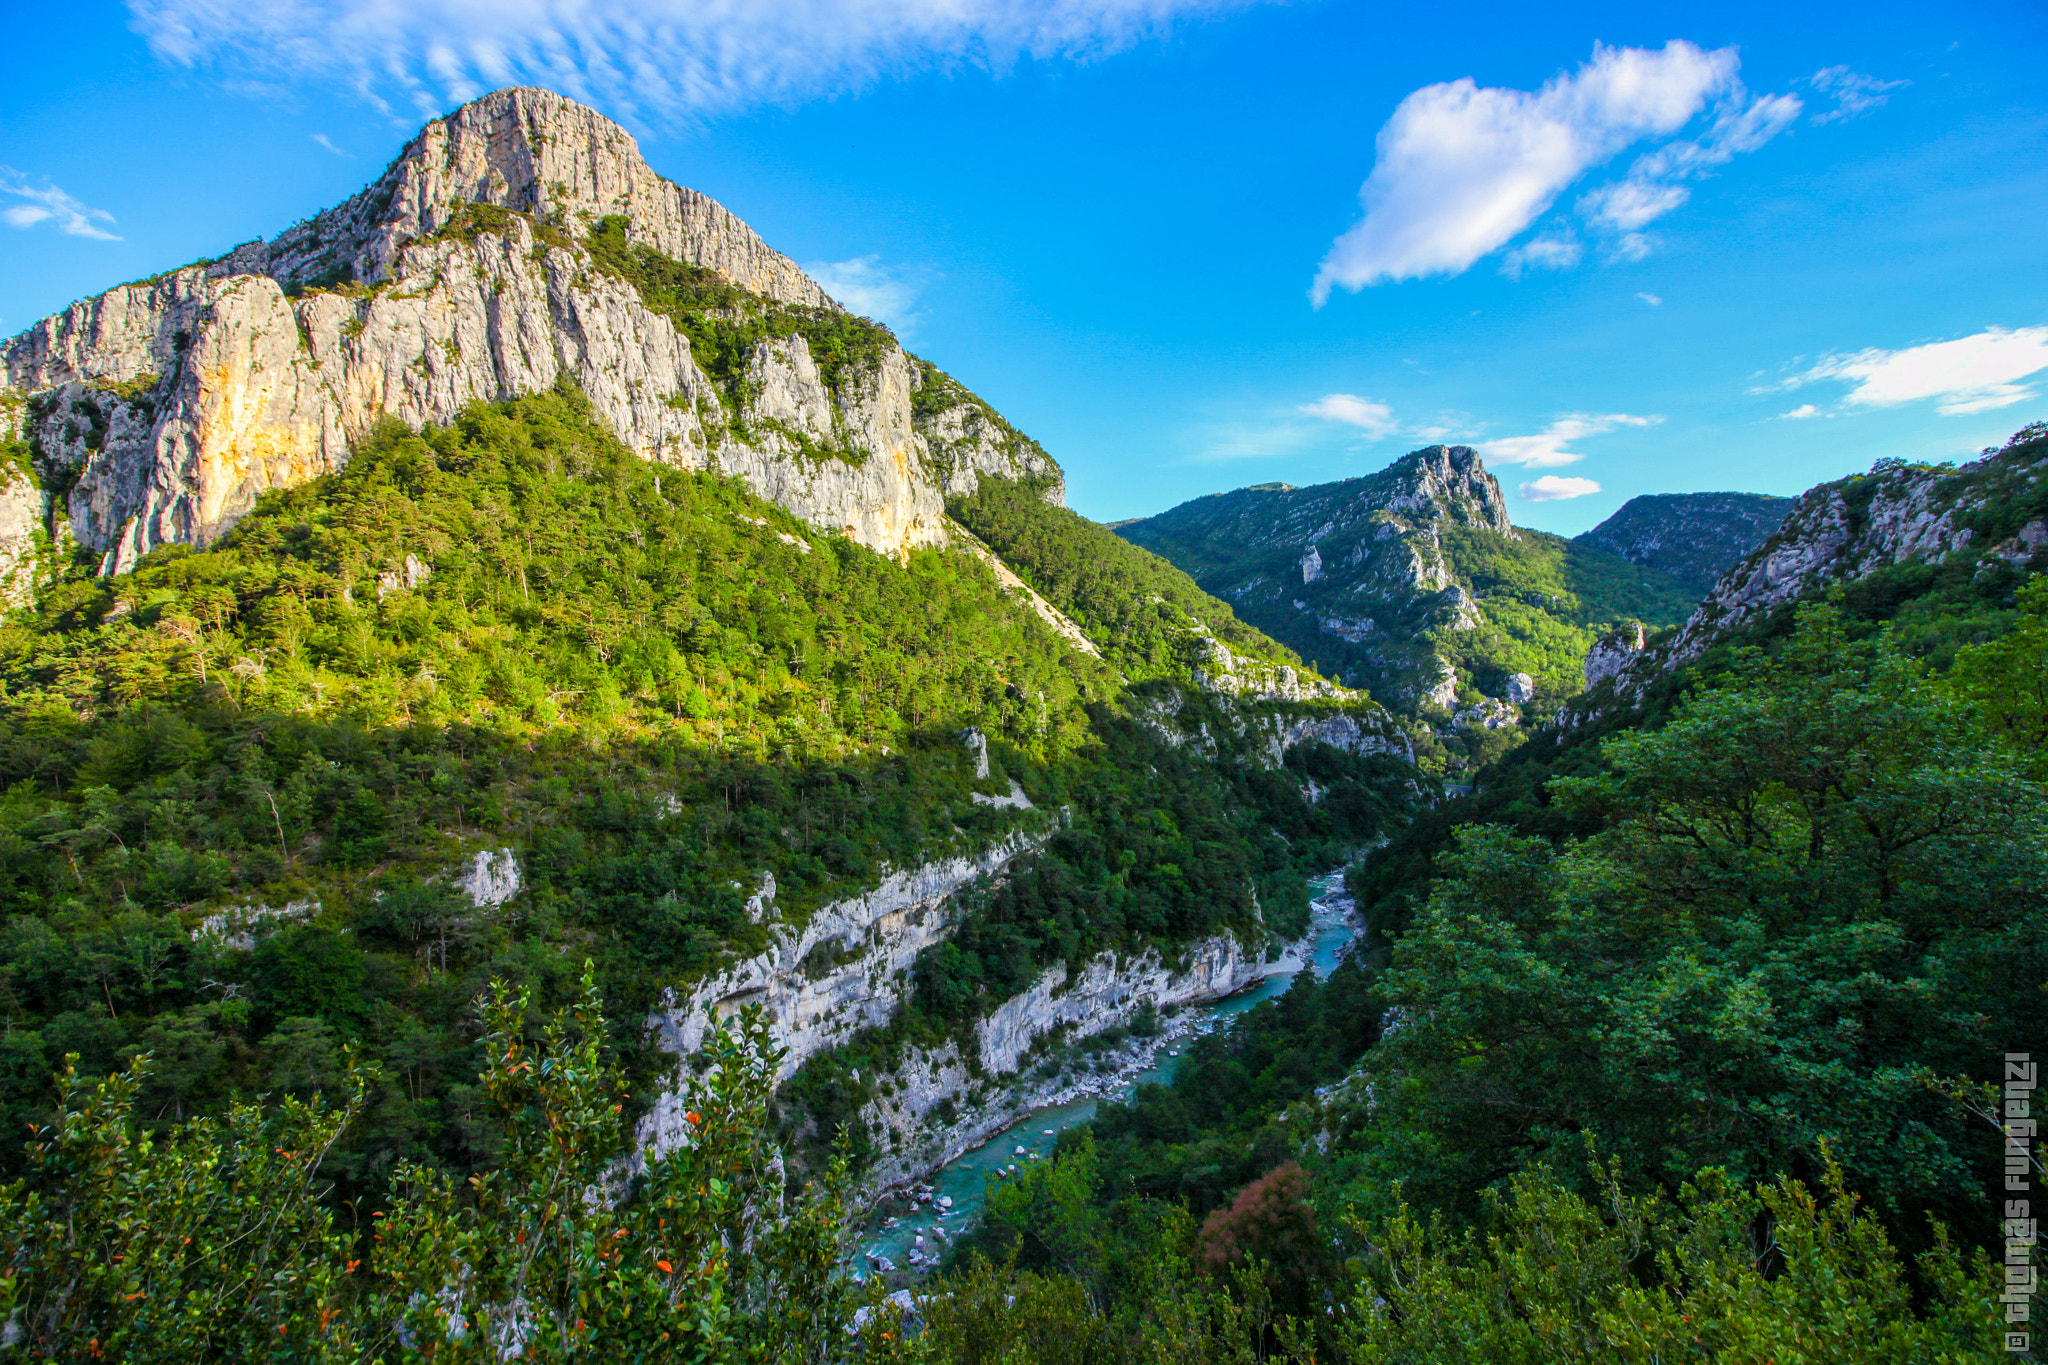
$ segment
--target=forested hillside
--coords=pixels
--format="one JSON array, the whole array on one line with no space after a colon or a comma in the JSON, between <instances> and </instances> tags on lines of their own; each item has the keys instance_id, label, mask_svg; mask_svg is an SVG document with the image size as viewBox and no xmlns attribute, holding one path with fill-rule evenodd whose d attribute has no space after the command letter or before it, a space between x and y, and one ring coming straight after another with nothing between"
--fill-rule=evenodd
<instances>
[{"instance_id":1,"label":"forested hillside","mask_svg":"<svg viewBox=\"0 0 2048 1365\"><path fill-rule=\"evenodd\" d=\"M1296 779L1181 753L1117 716L1131 685L1175 687L1188 671L1177 649L1106 631L1124 675L1063 640L970 554L923 550L899 564L758 501L733 480L635 460L565 391L472 411L446 429L378 428L342 473L272 497L213 548L159 548L130 575L68 578L0 633L0 747L6 1111L17 1127L51 1112L50 1074L70 1052L94 1076L151 1055L143 1112L163 1124L257 1093L306 1095L340 1085L348 1049L382 1072L328 1166L351 1190L376 1190L401 1155L460 1170L489 1163L501 1137L470 1082L479 1064L470 1003L487 978L565 1000L583 957L594 960L617 1051L645 1093L668 1064L637 1024L660 994L761 943L769 927L745 902L771 872L784 920L902 868L1045 826L1044 815L975 799L1019 784L1041 808L1067 812L1027 884L1059 891L995 909L946 959L972 986L939 1015L970 1018L1061 957L1230 929L1263 937L1255 889L1282 923L1306 903L1301 881L1371 834L1384 800L1311 809ZM959 736L971 725L987 736L988 778Z\"/></svg>"},{"instance_id":2,"label":"forested hillside","mask_svg":"<svg viewBox=\"0 0 2048 1365\"><path fill-rule=\"evenodd\" d=\"M547 1028L502 986L485 1012L467 1121L493 1138L485 1178L463 1193L434 1158L393 1168L379 1237L320 1196L414 1054L386 1050L381 1074L332 1073L318 1104L240 1108L228 1127L166 1123L150 1089L159 1054L122 1081L76 1080L58 1122L43 1130L0 1224L6 1290L36 1352L68 1358L89 1335L137 1361L271 1350L304 1360L493 1358L509 1334L557 1359L780 1360L1424 1361L1636 1359L1892 1361L2000 1359L2000 1271L1985 1255L2005 1209L1996 1079L2004 1052L2048 1031L2048 900L2036 875L2048 840L2048 697L2040 683L2048 586L1990 544L1916 594L1887 579L1782 608L1674 675L1641 706L1523 747L1469 798L1402 824L1356 877L1375 941L1322 984L1310 981L1197 1044L1171 1087L1151 1087L1061 1137L1056 1155L990 1190L985 1225L941 1276L891 1300L837 1269L840 1177L828 1161L793 1202L769 1137L774 1044L756 1015L707 1039L708 1070L683 1080L696 1140L657 1158L615 1207L547 1196L600 1178L633 1085L599 967L553 991L571 1010ZM1082 798L1068 840L959 936L986 970L1018 927L1044 921L1088 933L1109 901L1039 921L1046 894L1159 817ZM1063 769L1055 737L1008 742L1002 761L1039 791L1091 764L1172 820L1190 812L1186 749L1147 748L1140 729L1105 732L1100 756ZM389 436L459 488L488 431L536 478L574 442L573 400L563 397L439 433ZM1048 547L1098 534L1000 491L969 516L992 541ZM1108 574L1039 580L1076 617L1160 596L1145 560ZM953 967L920 971L904 1029L943 1029L974 997ZM120 864L91 840L59 840L43 858L51 880ZM540 950L605 953L603 925L564 918ZM614 714L610 743L675 717L640 700ZM432 982L438 944L375 969ZM324 869L329 837L287 828L287 851ZM229 1268L187 1251L184 1237L251 1248ZM1047 630L1011 597L974 598L1024 631ZM701 510L731 489L668 489L659 496ZM655 471L628 466L624 485L650 499ZM516 977L523 960L499 950L488 971ZM374 456L350 476L388 489Z\"/></svg>"}]
</instances>

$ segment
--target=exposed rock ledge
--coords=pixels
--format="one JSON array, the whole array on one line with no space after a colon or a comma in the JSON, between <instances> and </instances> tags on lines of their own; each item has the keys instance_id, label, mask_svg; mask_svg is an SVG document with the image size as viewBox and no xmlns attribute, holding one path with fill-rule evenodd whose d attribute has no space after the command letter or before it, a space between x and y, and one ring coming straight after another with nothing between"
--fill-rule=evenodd
<instances>
[{"instance_id":1,"label":"exposed rock ledge","mask_svg":"<svg viewBox=\"0 0 2048 1365\"><path fill-rule=\"evenodd\" d=\"M1312 963L1317 938L1332 920L1358 922L1356 906L1340 887L1318 899L1316 912L1304 934L1269 963L1246 955L1236 939L1224 936L1190 945L1177 971L1150 952L1123 963L1109 952L1092 959L1070 990L1064 966L1048 970L1032 988L1006 1002L979 1028L982 1070L977 1077L952 1043L932 1051L911 1050L892 1076L894 1091L870 1103L862 1116L887 1148L863 1183L869 1200L923 1178L1036 1111L1121 1091L1128 1079L1152 1065L1158 1053L1190 1034L1209 1031L1215 1022L1203 1012L1185 1011L1150 1041L1132 1041L1116 1056L1112 1074L1098 1074L1085 1081L1059 1079L1033 1084L988 1085L988 1081L1020 1072L1034 1043L1066 1024L1076 1041L1127 1023L1148 1003L1157 1009L1206 1004L1226 998L1268 976L1300 971ZM949 1124L937 1112L944 1100L975 1096Z\"/></svg>"},{"instance_id":2,"label":"exposed rock ledge","mask_svg":"<svg viewBox=\"0 0 2048 1365\"><path fill-rule=\"evenodd\" d=\"M873 1101L862 1114L883 1151L863 1183L872 1195L932 1172L1054 1098L1043 1094L989 1092L988 1081L1017 1074L1034 1044L1066 1025L1078 1039L1130 1022L1147 1003L1156 1009L1207 1003L1232 995L1286 964L1264 964L1261 954L1249 954L1234 936L1219 936L1189 944L1178 967L1151 951L1127 960L1110 951L1091 959L1070 986L1065 966L1050 967L1032 987L1003 1003L977 1026L979 1072L951 1041L935 1049L908 1048L890 1079L893 1092ZM955 1122L947 1124L937 1111L947 1101L967 1101Z\"/></svg>"},{"instance_id":3,"label":"exposed rock ledge","mask_svg":"<svg viewBox=\"0 0 2048 1365\"><path fill-rule=\"evenodd\" d=\"M671 996L650 1020L662 1047L682 1057L697 1051L712 1023L757 1003L765 1010L779 1044L788 1050L776 1080L784 1080L812 1056L847 1042L858 1031L887 1023L903 996L902 980L921 950L946 938L953 926L946 902L969 882L998 872L1043 843L1045 835L1018 834L973 857L960 857L890 874L872 891L820 908L801 927L779 926L768 949L698 984L686 997ZM673 1091L660 1097L638 1126L637 1145L643 1152L664 1153L680 1145L685 1135L682 1097Z\"/></svg>"}]
</instances>

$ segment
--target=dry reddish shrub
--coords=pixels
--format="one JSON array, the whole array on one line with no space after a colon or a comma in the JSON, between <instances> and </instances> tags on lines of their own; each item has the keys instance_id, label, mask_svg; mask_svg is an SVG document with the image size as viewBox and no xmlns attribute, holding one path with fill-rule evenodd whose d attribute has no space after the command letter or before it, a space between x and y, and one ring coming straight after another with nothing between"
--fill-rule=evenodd
<instances>
[{"instance_id":1,"label":"dry reddish shrub","mask_svg":"<svg viewBox=\"0 0 2048 1365\"><path fill-rule=\"evenodd\" d=\"M1253 1256L1263 1261L1276 1308L1295 1313L1306 1311L1316 1285L1328 1275L1330 1258L1317 1229L1314 1211L1309 1202L1311 1186L1307 1173L1291 1160L1244 1187L1229 1207L1215 1211L1205 1221L1200 1232L1199 1253L1202 1266L1216 1278L1227 1280L1231 1270Z\"/></svg>"}]
</instances>

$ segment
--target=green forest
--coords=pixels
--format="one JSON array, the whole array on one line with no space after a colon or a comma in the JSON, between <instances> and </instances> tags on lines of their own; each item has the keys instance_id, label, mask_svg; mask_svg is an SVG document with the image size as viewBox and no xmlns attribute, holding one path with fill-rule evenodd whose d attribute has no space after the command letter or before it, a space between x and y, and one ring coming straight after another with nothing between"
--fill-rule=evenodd
<instances>
[{"instance_id":1,"label":"green forest","mask_svg":"<svg viewBox=\"0 0 2048 1365\"><path fill-rule=\"evenodd\" d=\"M918 1018L961 1028L1048 964L1103 950L1228 931L1264 940L1255 894L1285 923L1306 906L1305 886L1406 800L1405 773L1338 754L1298 757L1357 795L1312 808L1296 775L1180 751L1122 717L1129 688L1179 688L1189 669L1144 572L1095 591L1117 667L1073 650L970 555L925 550L902 564L806 526L727 479L642 462L595 425L580 394L566 390L475 410L445 429L376 428L340 474L272 496L214 546L159 548L126 576L69 576L0 630L0 1005L0 1110L17 1133L54 1115L50 1075L71 1055L86 1076L151 1058L136 1110L160 1128L247 1100L336 1092L353 1058L378 1077L322 1166L343 1200L377 1203L403 1160L458 1174L491 1166L506 1137L482 1097L474 1001L491 980L561 1006L588 958L613 1025L607 1044L644 1102L672 1062L639 1027L659 995L765 943L744 902L768 872L787 921L898 868L984 847L1017 832L1050 842L928 966ZM499 904L474 904L453 874L499 849L516 850L520 888ZM1015 780L1041 809L1012 810L975 802ZM977 782L963 729L986 734L992 774ZM1040 520L1079 518L1035 501Z\"/></svg>"},{"instance_id":2,"label":"green forest","mask_svg":"<svg viewBox=\"0 0 2048 1365\"><path fill-rule=\"evenodd\" d=\"M2048 1032L2048 581L1993 551L1889 567L1768 615L1630 703L1601 692L1586 723L1484 758L1473 796L1443 801L1371 702L1241 700L1201 686L1222 645L1249 671L1308 667L1170 564L1013 481L986 478L947 512L1101 647L1079 650L966 549L884 556L808 525L725 477L638 460L566 386L420 430L382 422L335 475L274 494L209 547L163 547L111 578L79 562L0 625L0 1091L0 1350L36 1360L1197 1362L1976 1361L1998 1356L2002 1053ZM984 1222L907 1301L849 1273L854 1191L880 1150L861 1118L906 1045L974 1041L976 1021L1055 965L1231 934L1256 955L1307 927L1309 878L1344 865L1370 931L1348 962L1192 1043L1184 1067L1061 1135L1055 1157L990 1188ZM776 930L901 870L1024 837L1033 850L958 897L958 924L907 971L891 1021L811 1060L779 1087L780 1046L759 1012L734 1014L680 1067L647 1026L666 995L761 950ZM1465 664L1558 673L1595 622L1643 612L1640 576L1536 538L1516 554L1452 529L1445 548L1510 643ZM637 246L608 218L577 248L684 325L739 418L747 349L801 332L829 378L869 361L888 333L842 314L783 312ZM1967 490L1984 547L2042 510L2039 477ZM1345 716L1379 738L1378 753L1268 744L1264 727ZM655 1094L680 1085L685 1140L652 1158L628 1150ZM509 853L517 886L479 898L461 874ZM508 220L474 209L447 233L504 232Z\"/></svg>"}]
</instances>

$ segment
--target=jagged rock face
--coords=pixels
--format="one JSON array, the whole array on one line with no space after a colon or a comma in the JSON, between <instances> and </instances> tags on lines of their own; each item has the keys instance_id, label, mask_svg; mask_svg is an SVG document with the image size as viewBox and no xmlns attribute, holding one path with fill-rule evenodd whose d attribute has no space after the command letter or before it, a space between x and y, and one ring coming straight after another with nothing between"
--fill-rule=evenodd
<instances>
[{"instance_id":1,"label":"jagged rock face","mask_svg":"<svg viewBox=\"0 0 2048 1365\"><path fill-rule=\"evenodd\" d=\"M336 276L365 281L386 277L403 243L443 228L461 202L487 203L574 226L617 214L631 219L631 238L673 259L708 267L748 290L786 304L836 308L824 291L787 257L767 246L746 224L707 196L665 180L649 168L630 134L595 110L546 90L521 86L492 92L425 126L378 181L356 196L267 242L241 247L226 260L289 285Z\"/></svg>"},{"instance_id":2,"label":"jagged rock face","mask_svg":"<svg viewBox=\"0 0 2048 1365\"><path fill-rule=\"evenodd\" d=\"M1776 529L1793 506L1793 499L1750 493L1687 493L1647 495L1632 498L1599 526L1574 538L1575 542L1608 551L1630 562L1668 574L1699 596L1707 595L1723 572L1752 552Z\"/></svg>"},{"instance_id":3,"label":"jagged rock face","mask_svg":"<svg viewBox=\"0 0 2048 1365\"><path fill-rule=\"evenodd\" d=\"M1035 1102L1028 1086L1021 1095L1000 1084L1027 1067L1033 1045L1064 1026L1081 1039L1130 1022L1147 1006L1157 1010L1208 1003L1242 990L1265 975L1266 965L1234 938L1219 936L1186 945L1177 964L1165 963L1155 949L1132 958L1106 952L1090 960L1073 980L1063 965L1047 970L1032 987L1007 1001L978 1024L971 1059L950 1039L934 1048L907 1047L889 1072L891 1082L862 1112L872 1131L890 1138L862 1185L875 1192L931 1172L1011 1124Z\"/></svg>"},{"instance_id":4,"label":"jagged rock face","mask_svg":"<svg viewBox=\"0 0 2048 1365\"><path fill-rule=\"evenodd\" d=\"M1375 475L1304 488L1270 484L1209 497L1116 528L1128 539L1166 557L1234 606L1240 616L1309 654L1341 641L1360 665L1346 669L1346 681L1371 686L1386 703L1414 702L1435 675L1430 646L1417 638L1430 629L1472 630L1483 620L1447 556L1443 531L1450 526L1518 542L1524 535L1511 525L1500 486L1471 448L1437 446L1412 453Z\"/></svg>"},{"instance_id":5,"label":"jagged rock face","mask_svg":"<svg viewBox=\"0 0 2048 1365\"><path fill-rule=\"evenodd\" d=\"M1817 486L1800 497L1778 527L1760 546L1722 575L1709 596L1669 640L1622 659L1625 648L1610 651L1587 661L1588 687L1611 676L1617 698L1639 698L1655 679L1698 658L1715 642L1760 621L1778 608L1894 565L1970 555L2036 569L2047 567L2048 529L2028 513L2048 502L2048 429L2037 427L2022 431L2008 446L1960 467L1881 462L1869 473ZM1981 534L1980 527L2002 527L1993 538Z\"/></svg>"},{"instance_id":6,"label":"jagged rock face","mask_svg":"<svg viewBox=\"0 0 2048 1365\"><path fill-rule=\"evenodd\" d=\"M1645 648L1646 632L1640 623L1632 623L1602 637L1589 649L1584 666L1584 682L1588 689L1624 671Z\"/></svg>"},{"instance_id":7,"label":"jagged rock face","mask_svg":"<svg viewBox=\"0 0 2048 1365\"><path fill-rule=\"evenodd\" d=\"M870 892L822 907L800 925L777 928L768 949L696 985L687 995L668 1001L650 1022L664 1048L682 1057L696 1051L711 1024L754 1004L766 1011L779 1044L788 1050L777 1079L786 1078L811 1057L893 1017L902 997L901 976L909 971L919 952L947 938L956 924L952 896L972 881L998 873L1043 839L1020 834L971 857L959 857L888 875Z\"/></svg>"},{"instance_id":8,"label":"jagged rock face","mask_svg":"<svg viewBox=\"0 0 2048 1365\"><path fill-rule=\"evenodd\" d=\"M42 486L39 497L0 499L0 550L33 539L38 525L103 554L103 571L121 571L158 543L208 543L251 508L261 491L303 483L345 463L350 442L383 414L417 425L451 419L465 406L576 382L625 445L647 458L728 473L813 523L889 553L947 541L943 500L988 472L1033 480L1053 502L1062 496L1057 466L958 386L893 345L827 384L802 334L763 340L751 351L739 400L711 380L674 322L646 306L635 287L597 268L576 237L590 218L628 214L632 239L788 306L836 309L813 282L715 202L656 177L625 132L591 110L540 90L502 90L429 125L370 190L268 242L76 304L0 347L6 389L34 449ZM518 209L490 229L435 237L473 199Z\"/></svg>"}]
</instances>

